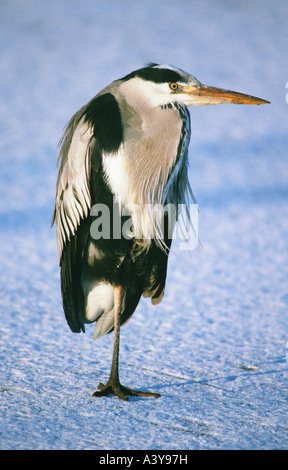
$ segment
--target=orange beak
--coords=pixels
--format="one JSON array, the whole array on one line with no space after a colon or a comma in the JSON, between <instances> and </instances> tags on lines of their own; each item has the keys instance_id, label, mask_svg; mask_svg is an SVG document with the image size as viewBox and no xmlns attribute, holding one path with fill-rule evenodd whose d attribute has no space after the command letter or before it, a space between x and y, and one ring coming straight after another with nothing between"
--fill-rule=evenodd
<instances>
[{"instance_id":1,"label":"orange beak","mask_svg":"<svg viewBox=\"0 0 288 470\"><path fill-rule=\"evenodd\" d=\"M205 85L200 84L199 86L191 86L183 87L184 93L188 95L191 99L191 105L213 105L225 103L244 104L253 104L255 105L266 104L270 102L260 98L232 91Z\"/></svg>"}]
</instances>

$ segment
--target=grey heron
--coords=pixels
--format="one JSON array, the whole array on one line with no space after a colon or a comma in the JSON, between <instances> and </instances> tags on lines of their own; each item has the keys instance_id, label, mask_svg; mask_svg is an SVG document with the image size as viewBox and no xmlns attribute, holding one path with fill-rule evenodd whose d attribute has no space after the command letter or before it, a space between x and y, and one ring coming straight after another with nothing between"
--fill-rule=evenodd
<instances>
[{"instance_id":1,"label":"grey heron","mask_svg":"<svg viewBox=\"0 0 288 470\"><path fill-rule=\"evenodd\" d=\"M193 76L173 66L150 64L113 82L101 91L76 113L67 125L60 143L59 164L55 203L52 225L56 220L63 307L68 325L73 332L85 332L85 324L95 322L94 339L114 331L114 340L111 373L105 386L101 382L93 396L113 394L126 401L131 395L160 397L158 393L143 392L125 387L119 381L119 350L120 326L127 322L134 312L142 296L151 298L153 304L159 304L164 292L171 237L168 229L167 214L161 219L165 224L159 224L159 214L150 209L159 205L172 204L176 207L185 203L192 192L188 178L188 147L190 139L190 117L187 107L191 105L213 105L222 103L251 104L257 105L269 102L253 96L204 85ZM101 223L108 226L104 237L99 221L99 207L109 209ZM115 209L120 221L120 235L114 236L113 223ZM133 230L126 234L124 227L129 219ZM99 228L98 232L93 236L93 222ZM176 222L178 215L177 211L171 226ZM122 212L123 207L128 208L128 212Z\"/></svg>"}]
</instances>

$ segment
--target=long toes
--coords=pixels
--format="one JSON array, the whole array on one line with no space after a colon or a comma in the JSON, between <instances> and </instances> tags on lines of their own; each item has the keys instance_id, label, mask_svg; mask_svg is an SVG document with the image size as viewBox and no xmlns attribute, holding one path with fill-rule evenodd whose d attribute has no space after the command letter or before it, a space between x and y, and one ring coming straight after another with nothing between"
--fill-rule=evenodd
<instances>
[{"instance_id":1,"label":"long toes","mask_svg":"<svg viewBox=\"0 0 288 470\"><path fill-rule=\"evenodd\" d=\"M113 393L112 387L111 386L107 386L107 388L104 384L100 383L99 383L98 387L98 391L95 391L92 396L94 397L101 396L107 396L109 394Z\"/></svg>"},{"instance_id":2,"label":"long toes","mask_svg":"<svg viewBox=\"0 0 288 470\"><path fill-rule=\"evenodd\" d=\"M152 397L159 398L161 395L157 393L148 392L144 392L139 390L134 390L127 388L125 388L126 393L131 396L135 396Z\"/></svg>"},{"instance_id":3,"label":"long toes","mask_svg":"<svg viewBox=\"0 0 288 470\"><path fill-rule=\"evenodd\" d=\"M101 386L100 390L95 391L92 395L92 397L99 397L106 396L111 394L116 396L120 399L126 401L130 398L129 397L122 389L116 388L112 388L111 386L105 387L105 385L103 389Z\"/></svg>"},{"instance_id":4,"label":"long toes","mask_svg":"<svg viewBox=\"0 0 288 470\"><path fill-rule=\"evenodd\" d=\"M161 395L157 393L148 392L144 392L139 390L134 390L123 386L119 383L115 384L107 383L105 386L103 383L99 383L98 387L98 391L95 391L92 396L95 397L106 396L110 394L114 394L116 396L120 399L125 401L129 400L129 396L135 396L150 397L159 398Z\"/></svg>"}]
</instances>

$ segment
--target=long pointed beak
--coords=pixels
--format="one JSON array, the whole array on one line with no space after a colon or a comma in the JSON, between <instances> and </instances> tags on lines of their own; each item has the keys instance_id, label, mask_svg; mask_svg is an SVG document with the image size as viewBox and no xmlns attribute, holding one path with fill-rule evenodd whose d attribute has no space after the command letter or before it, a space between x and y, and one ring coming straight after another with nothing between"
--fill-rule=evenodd
<instances>
[{"instance_id":1,"label":"long pointed beak","mask_svg":"<svg viewBox=\"0 0 288 470\"><path fill-rule=\"evenodd\" d=\"M253 104L255 105L266 104L270 102L259 98L237 92L200 84L199 86L188 86L184 88L184 92L191 98L191 104L196 105L213 105L225 103L244 104Z\"/></svg>"}]
</instances>

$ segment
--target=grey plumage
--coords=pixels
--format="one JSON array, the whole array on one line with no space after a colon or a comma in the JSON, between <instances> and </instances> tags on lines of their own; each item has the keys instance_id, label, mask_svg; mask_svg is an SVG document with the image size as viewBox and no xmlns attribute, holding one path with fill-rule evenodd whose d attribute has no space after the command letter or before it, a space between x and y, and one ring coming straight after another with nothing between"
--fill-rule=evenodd
<instances>
[{"instance_id":1,"label":"grey plumage","mask_svg":"<svg viewBox=\"0 0 288 470\"><path fill-rule=\"evenodd\" d=\"M124 399L133 394L144 394L121 386L118 375L119 329L133 314L142 295L151 298L153 304L159 303L164 295L168 258L174 224L179 217L178 206L188 205L191 198L195 202L188 178L188 149L190 137L190 117L186 106L230 102L260 104L265 101L249 96L204 86L194 77L174 67L152 64L110 84L78 111L69 122L60 143L59 166L53 222L56 221L63 304L66 319L73 332L85 331L85 323L95 322L94 339L115 329L112 367L109 380L94 395L113 393ZM110 236L94 237L91 230L94 224L99 224L98 211L99 204L109 210L103 222ZM122 236L116 237L110 225L115 209L120 222ZM127 216L131 222L132 232L127 229ZM176 208L167 212L163 212L163 206ZM159 396L145 392L144 396Z\"/></svg>"}]
</instances>

